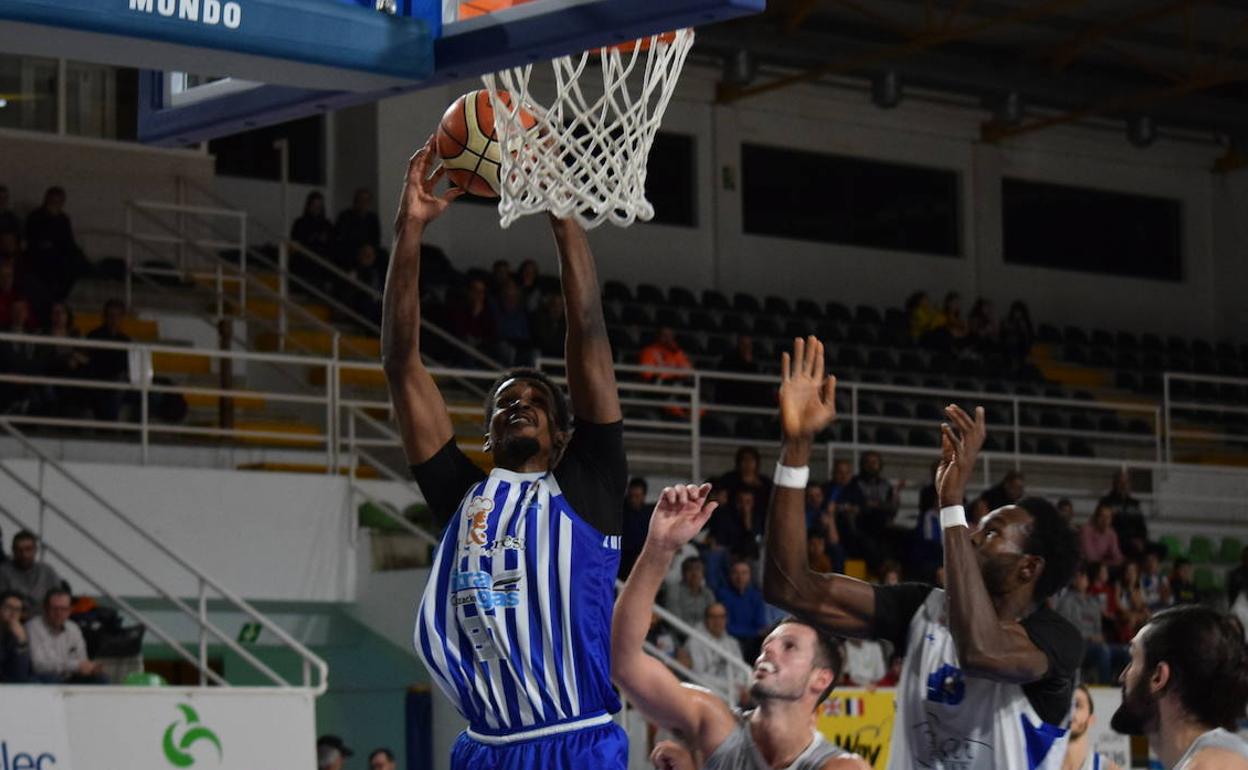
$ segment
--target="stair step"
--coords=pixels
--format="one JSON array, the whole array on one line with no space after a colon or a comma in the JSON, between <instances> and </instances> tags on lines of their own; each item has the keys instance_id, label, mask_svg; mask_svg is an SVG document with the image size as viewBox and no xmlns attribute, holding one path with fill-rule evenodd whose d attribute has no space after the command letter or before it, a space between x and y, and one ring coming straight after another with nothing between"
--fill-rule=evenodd
<instances>
[{"instance_id":1,"label":"stair step","mask_svg":"<svg viewBox=\"0 0 1248 770\"><path fill-rule=\"evenodd\" d=\"M321 430L314 426L299 423L267 420L249 420L247 421L235 421L234 429L240 431L254 431L279 435L270 436L237 436L234 440L240 443L276 446L294 446L299 447L318 446L322 444Z\"/></svg>"},{"instance_id":2,"label":"stair step","mask_svg":"<svg viewBox=\"0 0 1248 770\"><path fill-rule=\"evenodd\" d=\"M287 352L309 352L324 355L333 355L333 337L331 333L321 331L299 330L288 332L286 336ZM339 351L342 355L376 360L380 358L380 340L376 337L344 334L340 336ZM265 332L256 336L256 349L268 351L278 350L279 335Z\"/></svg>"},{"instance_id":3,"label":"stair step","mask_svg":"<svg viewBox=\"0 0 1248 770\"><path fill-rule=\"evenodd\" d=\"M246 304L247 315L266 320L275 320L279 318L281 306L280 302L276 300L258 299L248 298ZM318 320L324 322L329 322L332 312L328 306L321 304L304 304L300 303L298 307ZM287 317L292 326L307 322L307 316L303 313L288 309Z\"/></svg>"},{"instance_id":4,"label":"stair step","mask_svg":"<svg viewBox=\"0 0 1248 770\"><path fill-rule=\"evenodd\" d=\"M214 395L195 393L182 394L190 408L201 408L218 409L221 397ZM264 409L266 405L265 399L261 397L246 396L240 397L232 397L233 404L235 409L256 410Z\"/></svg>"},{"instance_id":5,"label":"stair step","mask_svg":"<svg viewBox=\"0 0 1248 770\"><path fill-rule=\"evenodd\" d=\"M320 475L326 475L328 466L323 464L307 463L257 462L237 465L237 470L245 470L288 473L302 473ZM376 469L366 464L361 464L356 469L355 478L379 479L381 476ZM350 471L349 466L340 466L337 470L337 475L348 475Z\"/></svg>"},{"instance_id":6,"label":"stair step","mask_svg":"<svg viewBox=\"0 0 1248 770\"><path fill-rule=\"evenodd\" d=\"M155 374L206 374L211 373L212 359L207 356L199 354L187 354L157 351L152 354L152 364Z\"/></svg>"},{"instance_id":7,"label":"stair step","mask_svg":"<svg viewBox=\"0 0 1248 770\"><path fill-rule=\"evenodd\" d=\"M356 386L374 389L385 389L387 385L384 374L380 369L375 370L357 369L343 369L340 373L340 383L345 386ZM309 371L308 380L310 384L323 387L326 381L326 369L317 367ZM384 394L372 394L381 398L385 398Z\"/></svg>"}]
</instances>

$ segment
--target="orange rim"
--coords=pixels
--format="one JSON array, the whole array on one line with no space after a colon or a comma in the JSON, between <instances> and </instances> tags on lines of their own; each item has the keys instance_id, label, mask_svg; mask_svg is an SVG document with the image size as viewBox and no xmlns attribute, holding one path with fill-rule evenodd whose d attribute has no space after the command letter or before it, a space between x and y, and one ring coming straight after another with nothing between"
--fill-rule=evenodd
<instances>
[{"instance_id":1,"label":"orange rim","mask_svg":"<svg viewBox=\"0 0 1248 770\"><path fill-rule=\"evenodd\" d=\"M634 50L645 51L650 49L653 42L656 38L661 42L669 44L675 40L676 35L676 31L669 31L653 36L647 36L636 40L614 45L602 47L608 50L617 51L623 54L631 54ZM592 51L597 54L603 49L601 48L596 48Z\"/></svg>"},{"instance_id":2,"label":"orange rim","mask_svg":"<svg viewBox=\"0 0 1248 770\"><path fill-rule=\"evenodd\" d=\"M493 13L508 8L524 4L533 0L460 0L458 17L460 20Z\"/></svg>"}]
</instances>

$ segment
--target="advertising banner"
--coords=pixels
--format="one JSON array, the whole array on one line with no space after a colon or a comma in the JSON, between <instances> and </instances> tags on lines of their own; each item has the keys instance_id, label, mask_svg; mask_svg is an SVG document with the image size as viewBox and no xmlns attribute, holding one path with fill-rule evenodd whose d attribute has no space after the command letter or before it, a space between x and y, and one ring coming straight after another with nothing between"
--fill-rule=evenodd
<instances>
[{"instance_id":1,"label":"advertising banner","mask_svg":"<svg viewBox=\"0 0 1248 770\"><path fill-rule=\"evenodd\" d=\"M315 766L315 726L313 696L305 691L258 688L205 689L103 687L8 687L0 688L0 770L254 770L258 768L305 770Z\"/></svg>"},{"instance_id":2,"label":"advertising banner","mask_svg":"<svg viewBox=\"0 0 1248 770\"><path fill-rule=\"evenodd\" d=\"M895 713L895 692L892 688L872 690L848 689L838 688L820 707L817 713L817 729L829 740L841 747L860 755L877 770L883 770L887 767L889 746Z\"/></svg>"}]
</instances>

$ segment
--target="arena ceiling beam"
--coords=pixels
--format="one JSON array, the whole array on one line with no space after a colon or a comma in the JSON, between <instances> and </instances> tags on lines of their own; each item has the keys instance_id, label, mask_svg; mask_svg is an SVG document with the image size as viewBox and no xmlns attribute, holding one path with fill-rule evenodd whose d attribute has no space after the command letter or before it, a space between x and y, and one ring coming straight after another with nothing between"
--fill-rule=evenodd
<instances>
[{"instance_id":1,"label":"arena ceiling beam","mask_svg":"<svg viewBox=\"0 0 1248 770\"><path fill-rule=\"evenodd\" d=\"M1122 18L1090 25L1066 43L1059 47L1051 56L1052 66L1055 71L1062 71L1070 65L1086 52L1106 40L1130 31L1147 24L1176 14L1189 12L1202 5L1206 4L1209 0L1180 0L1138 10ZM1189 33L1185 41L1189 51L1192 45Z\"/></svg>"},{"instance_id":2,"label":"arena ceiling beam","mask_svg":"<svg viewBox=\"0 0 1248 770\"><path fill-rule=\"evenodd\" d=\"M925 28L907 41L886 46L862 53L839 57L831 61L794 74L781 77L761 84L744 86L721 82L717 96L718 103L726 104L826 77L861 72L955 42L966 42L1000 27L1026 23L1057 15L1070 8L1083 5L1087 0L1048 0L1042 3L1017 8L1003 15L982 19L955 27L952 23L974 0L960 0L949 16L950 21Z\"/></svg>"}]
</instances>

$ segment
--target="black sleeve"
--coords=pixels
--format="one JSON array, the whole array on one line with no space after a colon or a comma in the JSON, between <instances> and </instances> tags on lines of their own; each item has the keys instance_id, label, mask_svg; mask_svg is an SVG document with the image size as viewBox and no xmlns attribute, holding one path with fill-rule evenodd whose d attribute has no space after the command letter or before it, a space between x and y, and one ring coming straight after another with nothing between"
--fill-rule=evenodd
<instances>
[{"instance_id":1,"label":"black sleeve","mask_svg":"<svg viewBox=\"0 0 1248 770\"><path fill-rule=\"evenodd\" d=\"M874 585L875 602L872 637L887 640L893 644L896 654L904 655L906 647L906 640L911 620L933 589L932 585L910 582L892 586Z\"/></svg>"},{"instance_id":2,"label":"black sleeve","mask_svg":"<svg viewBox=\"0 0 1248 770\"><path fill-rule=\"evenodd\" d=\"M410 466L410 470L434 516L440 533L453 516L469 487L486 478L486 474L460 451L453 436L436 454L422 464Z\"/></svg>"},{"instance_id":3,"label":"black sleeve","mask_svg":"<svg viewBox=\"0 0 1248 770\"><path fill-rule=\"evenodd\" d=\"M622 535L622 503L628 480L628 472L623 441L623 423L597 424L577 420L572 438L554 473L565 498L580 517L605 535Z\"/></svg>"},{"instance_id":4,"label":"black sleeve","mask_svg":"<svg viewBox=\"0 0 1248 770\"><path fill-rule=\"evenodd\" d=\"M1059 614L1044 606L1021 621L1029 638L1048 658L1049 668L1044 677L1022 686L1023 691L1040 717L1047 723L1060 725L1065 718L1070 708L1076 674L1080 668L1084 652L1083 639L1077 628Z\"/></svg>"}]
</instances>

